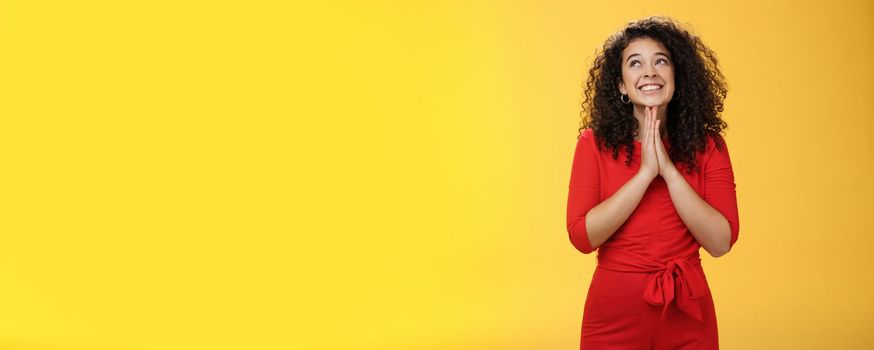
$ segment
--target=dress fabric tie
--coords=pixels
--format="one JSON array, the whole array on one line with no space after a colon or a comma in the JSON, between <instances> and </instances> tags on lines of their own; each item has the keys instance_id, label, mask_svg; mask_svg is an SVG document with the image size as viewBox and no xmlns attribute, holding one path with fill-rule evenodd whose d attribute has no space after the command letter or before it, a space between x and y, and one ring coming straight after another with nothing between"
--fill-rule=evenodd
<instances>
[{"instance_id":1,"label":"dress fabric tie","mask_svg":"<svg viewBox=\"0 0 874 350\"><path fill-rule=\"evenodd\" d=\"M667 262L666 267L655 274L649 282L643 296L644 300L653 305L664 305L661 316L664 319L671 301L675 300L678 308L698 321L703 322L700 306L697 299L705 294L706 284L692 265L685 259L676 259Z\"/></svg>"},{"instance_id":2,"label":"dress fabric tie","mask_svg":"<svg viewBox=\"0 0 874 350\"><path fill-rule=\"evenodd\" d=\"M599 267L622 272L655 272L648 282L642 298L651 305L663 305L661 319L665 319L670 304L673 300L679 309L699 322L703 322L702 314L698 299L706 294L708 286L695 266L700 266L700 257L696 256L672 259L663 264L647 259L641 259L627 260L628 256L618 260L612 258L616 251L612 251L603 258L599 255ZM634 263L627 263L634 260Z\"/></svg>"}]
</instances>

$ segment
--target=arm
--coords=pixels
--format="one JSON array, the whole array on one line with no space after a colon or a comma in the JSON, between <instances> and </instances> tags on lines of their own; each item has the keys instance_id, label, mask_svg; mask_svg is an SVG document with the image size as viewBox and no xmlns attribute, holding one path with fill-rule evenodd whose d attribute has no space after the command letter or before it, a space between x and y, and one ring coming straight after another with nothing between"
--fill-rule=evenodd
<instances>
[{"instance_id":1,"label":"arm","mask_svg":"<svg viewBox=\"0 0 874 350\"><path fill-rule=\"evenodd\" d=\"M590 139L584 134L579 138L575 153L569 189L567 213L567 228L570 239L573 245L584 254L588 254L595 250L611 236L627 219L637 206L654 177L640 172L633 177L609 198L599 203L600 191L600 176L594 141Z\"/></svg>"},{"instance_id":2,"label":"arm","mask_svg":"<svg viewBox=\"0 0 874 350\"><path fill-rule=\"evenodd\" d=\"M668 186L673 203L680 216L695 238L711 256L718 257L726 254L737 240L739 228L738 214L734 178L727 147L723 140L723 150L716 149L714 145L705 162L704 171L704 198L700 197L675 168L666 174L665 180Z\"/></svg>"}]
</instances>

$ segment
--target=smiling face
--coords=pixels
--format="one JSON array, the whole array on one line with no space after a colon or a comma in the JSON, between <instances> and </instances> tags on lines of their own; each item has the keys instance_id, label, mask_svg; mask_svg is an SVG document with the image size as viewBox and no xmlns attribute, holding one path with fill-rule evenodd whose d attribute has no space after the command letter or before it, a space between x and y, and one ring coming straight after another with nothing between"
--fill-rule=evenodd
<instances>
[{"instance_id":1,"label":"smiling face","mask_svg":"<svg viewBox=\"0 0 874 350\"><path fill-rule=\"evenodd\" d=\"M666 106L674 94L674 66L668 50L658 42L648 37L634 39L622 52L622 81L619 85L620 92L628 96L632 103L638 106Z\"/></svg>"}]
</instances>

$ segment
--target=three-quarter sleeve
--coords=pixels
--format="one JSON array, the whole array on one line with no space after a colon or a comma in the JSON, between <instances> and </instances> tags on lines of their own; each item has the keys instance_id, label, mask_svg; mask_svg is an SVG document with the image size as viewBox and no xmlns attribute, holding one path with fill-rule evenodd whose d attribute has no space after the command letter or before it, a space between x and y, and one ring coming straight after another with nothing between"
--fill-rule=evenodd
<instances>
[{"instance_id":1,"label":"three-quarter sleeve","mask_svg":"<svg viewBox=\"0 0 874 350\"><path fill-rule=\"evenodd\" d=\"M585 254L589 254L597 249L592 247L586 226L586 216L589 210L600 202L600 177L597 150L591 130L587 129L578 139L573 160L569 185L569 190L567 208L567 229L570 241L576 249Z\"/></svg>"},{"instance_id":2,"label":"three-quarter sleeve","mask_svg":"<svg viewBox=\"0 0 874 350\"><path fill-rule=\"evenodd\" d=\"M714 144L704 166L705 171L704 178L704 200L723 215L728 221L730 228L730 242L729 251L738 239L739 227L739 221L736 194L736 185L734 181L734 176L727 145L721 136L717 136L722 144L722 149L716 148Z\"/></svg>"}]
</instances>

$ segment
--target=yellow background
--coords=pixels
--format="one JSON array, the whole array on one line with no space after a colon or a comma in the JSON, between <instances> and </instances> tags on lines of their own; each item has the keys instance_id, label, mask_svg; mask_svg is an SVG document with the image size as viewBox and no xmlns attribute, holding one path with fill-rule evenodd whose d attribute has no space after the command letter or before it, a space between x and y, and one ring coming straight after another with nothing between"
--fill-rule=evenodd
<instances>
[{"instance_id":1,"label":"yellow background","mask_svg":"<svg viewBox=\"0 0 874 350\"><path fill-rule=\"evenodd\" d=\"M0 1L0 349L575 349L595 255L581 255L569 243L565 226L566 198L583 82L596 47L628 21L652 14L670 15L691 26L718 55L730 88L724 115L737 185L741 225L739 241L731 253L716 260L701 250L717 309L723 349L858 349L874 347L874 300L872 209L874 53L874 5L869 1L677 2L491 1L357 1L292 3L280 1L157 1Z\"/></svg>"}]
</instances>

